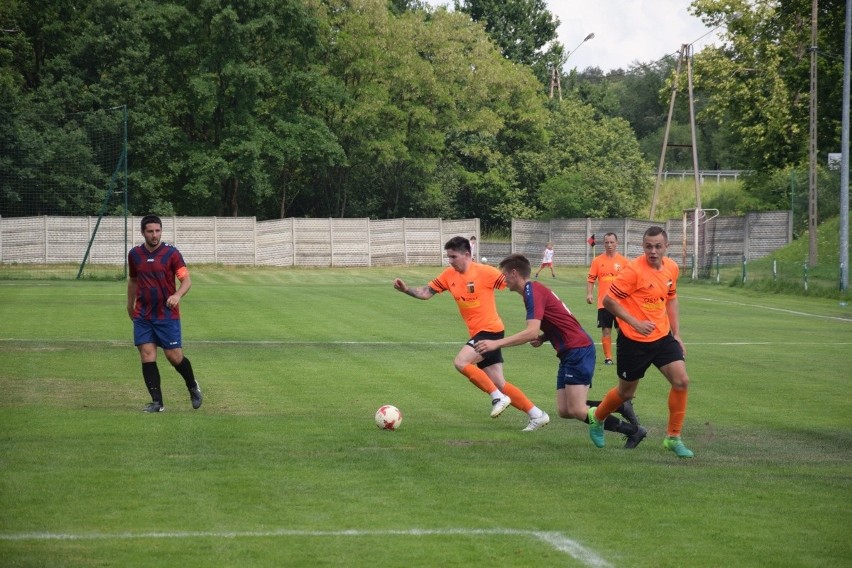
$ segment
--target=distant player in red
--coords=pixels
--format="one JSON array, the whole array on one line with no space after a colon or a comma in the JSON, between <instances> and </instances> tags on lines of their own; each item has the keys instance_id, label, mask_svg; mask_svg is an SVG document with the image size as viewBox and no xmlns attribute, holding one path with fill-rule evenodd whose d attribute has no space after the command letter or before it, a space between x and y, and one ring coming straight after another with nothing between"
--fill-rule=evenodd
<instances>
[{"instance_id":1,"label":"distant player in red","mask_svg":"<svg viewBox=\"0 0 852 568\"><path fill-rule=\"evenodd\" d=\"M179 306L182 297L189 291L191 284L189 273L182 256L176 248L161 241L162 223L159 217L150 214L141 220L141 230L145 243L135 247L128 253L129 276L127 292L127 311L134 324L134 342L141 356L143 378L153 401L144 408L144 412L162 412L164 408L160 386L161 380L156 360L158 347L162 348L167 359L183 378L189 391L192 407L197 410L202 404L202 394L195 378L190 361L183 355ZM175 279L181 283L176 288Z\"/></svg>"},{"instance_id":2,"label":"distant player in red","mask_svg":"<svg viewBox=\"0 0 852 568\"><path fill-rule=\"evenodd\" d=\"M411 288L400 278L394 279L394 288L415 298L427 300L442 292L450 292L457 304L460 314L468 327L469 339L454 358L454 367L481 390L492 397L491 418L497 418L510 404L529 415L529 423L523 431L533 431L548 424L550 419L546 413L533 404L519 388L504 379L502 352L498 349L482 357L474 348L477 342L486 339L501 339L504 335L504 326L496 309L495 290L503 289L506 284L503 275L494 267L477 263L472 260L469 240L463 237L454 237L445 244L445 249L450 266L427 285Z\"/></svg>"},{"instance_id":3,"label":"distant player in red","mask_svg":"<svg viewBox=\"0 0 852 568\"><path fill-rule=\"evenodd\" d=\"M611 335L615 317L603 306L603 301L612 283L622 268L627 265L628 259L617 252L618 241L616 233L609 232L604 235L604 246L605 252L595 257L591 263L587 279L587 293L586 300L589 305L593 303L593 292L596 280L598 289L597 305L598 309L597 318L597 327L601 329L601 341L604 353L604 364L613 365Z\"/></svg>"},{"instance_id":4,"label":"distant player in red","mask_svg":"<svg viewBox=\"0 0 852 568\"><path fill-rule=\"evenodd\" d=\"M651 226L643 235L643 255L631 262L621 271L604 300L604 305L619 321L619 332L617 340L617 362L618 385L609 391L599 405L589 411L589 436L597 447L604 447L603 420L625 401L634 397L640 380L651 365L656 366L671 385L668 398L669 415L664 446L682 458L692 458L694 453L682 443L681 432L686 413L689 380L684 359L686 350L680 336L677 285L679 270L677 264L665 255L668 247L667 233L661 226Z\"/></svg>"},{"instance_id":5,"label":"distant player in red","mask_svg":"<svg viewBox=\"0 0 852 568\"><path fill-rule=\"evenodd\" d=\"M559 417L587 422L590 402L587 398L592 382L596 359L593 341L569 309L553 291L541 283L530 280L531 264L524 255L514 254L502 260L499 266L509 289L521 295L526 309L526 328L516 334L500 339L478 341L475 348L478 353L484 355L494 350L528 343L539 348L546 340L551 343L560 362L556 379L556 401ZM647 430L632 420L624 422L613 416L607 416L604 429L620 433L627 437L626 448L634 449L647 434ZM625 401L624 405L616 410L626 417L633 412L629 401Z\"/></svg>"}]
</instances>

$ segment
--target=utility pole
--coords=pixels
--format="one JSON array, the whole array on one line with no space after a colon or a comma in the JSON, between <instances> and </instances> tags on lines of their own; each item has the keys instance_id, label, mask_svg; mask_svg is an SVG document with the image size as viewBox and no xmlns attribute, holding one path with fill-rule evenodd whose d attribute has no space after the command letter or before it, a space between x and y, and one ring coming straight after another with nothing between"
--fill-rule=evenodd
<instances>
[{"instance_id":1,"label":"utility pole","mask_svg":"<svg viewBox=\"0 0 852 568\"><path fill-rule=\"evenodd\" d=\"M818 261L817 248L817 226L818 220L817 197L817 30L818 0L812 0L811 40L810 53L810 98L809 102L810 116L809 139L809 209L808 216L809 250L808 265L812 267L816 266Z\"/></svg>"},{"instance_id":2,"label":"utility pole","mask_svg":"<svg viewBox=\"0 0 852 568\"><path fill-rule=\"evenodd\" d=\"M845 28L844 37L844 66L842 96L841 164L840 213L840 291L847 291L849 287L849 167L850 109L850 70L852 54L852 0L846 0Z\"/></svg>"},{"instance_id":3,"label":"utility pole","mask_svg":"<svg viewBox=\"0 0 852 568\"><path fill-rule=\"evenodd\" d=\"M704 211L702 207L700 181L698 163L692 64L692 44L682 44L673 81L668 114L654 192L651 205L650 218L654 219L659 191L661 184L666 152L669 147L691 147L695 195L695 208L693 214L693 255L692 278L697 280L699 273L699 266L703 266L704 246L703 230L704 226ZM691 144L687 145L677 144L669 144L668 140L681 67L686 62L691 138ZM686 236L684 232L684 257L686 257Z\"/></svg>"},{"instance_id":4,"label":"utility pole","mask_svg":"<svg viewBox=\"0 0 852 568\"><path fill-rule=\"evenodd\" d=\"M558 89L559 100L562 101L562 94L559 73L556 66L553 66L552 69L550 87L550 99L552 99L554 95L554 89Z\"/></svg>"},{"instance_id":5,"label":"utility pole","mask_svg":"<svg viewBox=\"0 0 852 568\"><path fill-rule=\"evenodd\" d=\"M682 63L685 58L685 53L688 46L684 43L680 49L677 65L672 82L670 101L666 125L665 129L655 186L650 209L650 219L653 220L655 216L657 201L662 178L662 174L665 162L665 158L668 147L668 141L673 114L674 105L678 88L678 82Z\"/></svg>"}]
</instances>

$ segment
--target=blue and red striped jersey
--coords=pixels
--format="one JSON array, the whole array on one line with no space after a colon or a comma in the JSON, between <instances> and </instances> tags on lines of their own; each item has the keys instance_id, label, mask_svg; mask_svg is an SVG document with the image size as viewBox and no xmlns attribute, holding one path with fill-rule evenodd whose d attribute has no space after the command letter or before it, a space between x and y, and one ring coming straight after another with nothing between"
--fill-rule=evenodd
<instances>
[{"instance_id":1,"label":"blue and red striped jersey","mask_svg":"<svg viewBox=\"0 0 852 568\"><path fill-rule=\"evenodd\" d=\"M553 291L541 283L529 281L525 284L523 295L526 311L526 320L536 319L541 322L541 330L560 356L570 349L576 348L587 347L593 343L591 338L568 308L556 295Z\"/></svg>"},{"instance_id":2,"label":"blue and red striped jersey","mask_svg":"<svg viewBox=\"0 0 852 568\"><path fill-rule=\"evenodd\" d=\"M180 319L179 306L172 308L166 306L166 299L176 292L176 275L178 271L186 266L181 254L174 246L162 242L154 251L150 251L143 245L139 245L133 248L128 254L129 273L131 278L135 278L137 282L136 305L132 318L155 319Z\"/></svg>"}]
</instances>

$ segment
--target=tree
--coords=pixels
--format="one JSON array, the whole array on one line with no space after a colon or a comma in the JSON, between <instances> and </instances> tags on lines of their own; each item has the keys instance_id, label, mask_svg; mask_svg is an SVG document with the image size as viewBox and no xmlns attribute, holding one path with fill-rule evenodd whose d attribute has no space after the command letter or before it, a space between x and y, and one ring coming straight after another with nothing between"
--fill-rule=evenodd
<instances>
[{"instance_id":1,"label":"tree","mask_svg":"<svg viewBox=\"0 0 852 568\"><path fill-rule=\"evenodd\" d=\"M620 118L595 119L593 107L571 100L552 104L550 130L552 136L548 153L547 177L541 185L538 197L546 218L569 217L618 217L634 215L647 199L652 180L648 175L652 168L642 157L636 140L628 123Z\"/></svg>"},{"instance_id":2,"label":"tree","mask_svg":"<svg viewBox=\"0 0 852 568\"><path fill-rule=\"evenodd\" d=\"M577 125L553 119L553 109L530 65L506 58L483 28L465 13L428 9L415 0L260 0L246 4L223 0L98 0L81 4L14 2L12 25L21 30L21 36L0 36L0 94L0 143L24 150L21 160L0 152L5 180L46 174L46 157L59 148L82 159L84 127L64 132L41 124L84 109L95 117L84 128L107 122L94 111L127 103L129 114L131 212L188 215L255 215L261 218L291 216L383 218L405 216L480 217L485 227L505 228L513 217L538 217L542 184L577 173L585 186L569 195L586 214L630 207L648 169L636 156L626 123L596 116L591 108L565 103L583 134L571 131ZM72 213L100 198L87 181L92 174L81 168L73 172L76 199L60 203L50 212ZM538 13L545 22L553 22L539 2L514 2ZM582 200L591 186L595 196L613 197L611 205ZM4 184L3 214L16 196ZM527 49L516 56L537 58L541 53ZM50 27L54 17L64 20L63 26Z\"/></svg>"},{"instance_id":3,"label":"tree","mask_svg":"<svg viewBox=\"0 0 852 568\"><path fill-rule=\"evenodd\" d=\"M804 162L807 158L809 110L809 65L811 0L757 0L694 0L691 10L712 27L722 25L724 44L717 48L706 48L695 57L696 84L708 97L701 116L724 125L734 134L729 140L739 140L738 151L745 159L747 168L764 171ZM836 147L839 139L840 95L838 85L842 84L842 58L819 57L819 146L821 153ZM842 52L843 0L824 0L819 3L819 48L821 53L837 56Z\"/></svg>"},{"instance_id":4,"label":"tree","mask_svg":"<svg viewBox=\"0 0 852 568\"><path fill-rule=\"evenodd\" d=\"M469 14L473 20L484 24L486 32L499 47L504 57L519 64L530 67L543 85L549 85L552 69L560 70L565 60L564 48L556 39L559 20L547 10L545 0L456 0L455 5L456 10Z\"/></svg>"}]
</instances>

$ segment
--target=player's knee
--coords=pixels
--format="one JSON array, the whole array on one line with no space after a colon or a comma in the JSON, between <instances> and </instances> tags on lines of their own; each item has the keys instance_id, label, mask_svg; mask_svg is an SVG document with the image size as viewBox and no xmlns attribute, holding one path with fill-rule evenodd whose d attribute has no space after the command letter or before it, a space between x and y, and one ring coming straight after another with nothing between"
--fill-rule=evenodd
<instances>
[{"instance_id":1,"label":"player's knee","mask_svg":"<svg viewBox=\"0 0 852 568\"><path fill-rule=\"evenodd\" d=\"M588 413L588 409L585 407L578 407L576 408L570 408L566 414L568 414L562 418L573 419L583 421L586 417Z\"/></svg>"}]
</instances>

